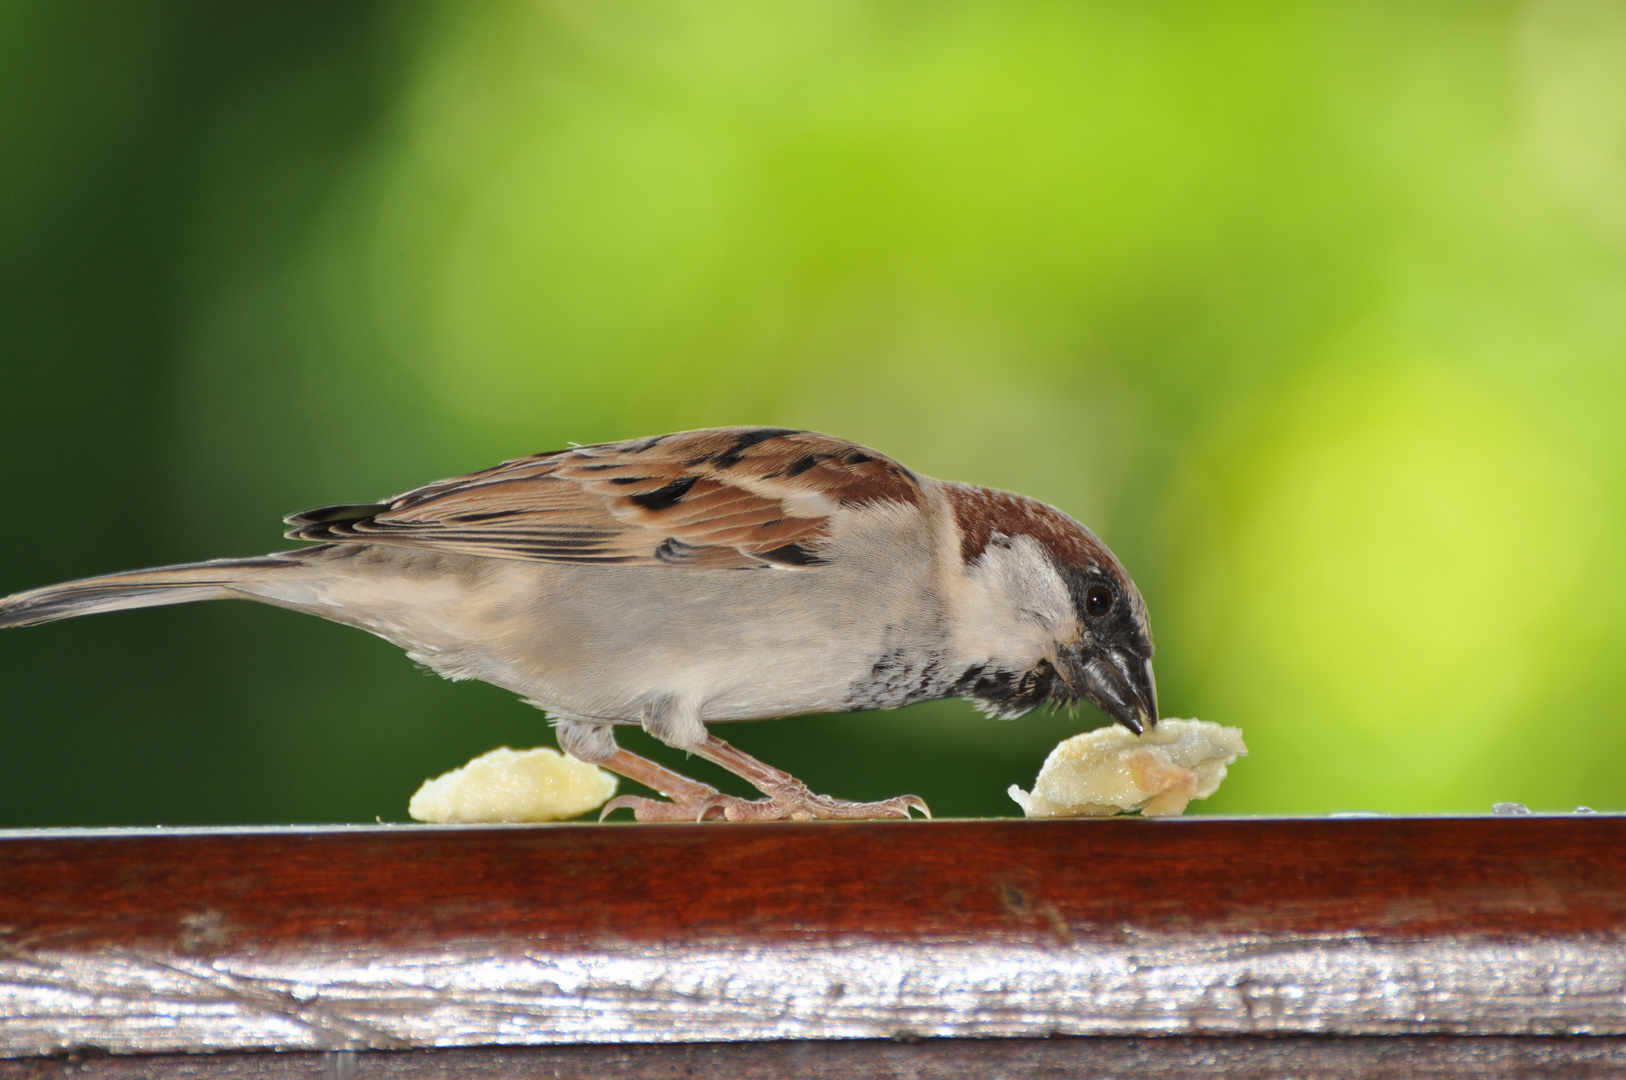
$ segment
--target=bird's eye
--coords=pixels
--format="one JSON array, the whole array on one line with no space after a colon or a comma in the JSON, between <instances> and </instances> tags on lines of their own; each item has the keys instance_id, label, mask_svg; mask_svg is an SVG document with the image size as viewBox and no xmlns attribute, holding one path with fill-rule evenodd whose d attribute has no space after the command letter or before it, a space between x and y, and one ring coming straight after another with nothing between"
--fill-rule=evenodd
<instances>
[{"instance_id":1,"label":"bird's eye","mask_svg":"<svg viewBox=\"0 0 1626 1080\"><path fill-rule=\"evenodd\" d=\"M1085 610L1088 615L1094 617L1104 616L1110 611L1113 603L1113 597L1110 591L1103 587L1097 586L1089 589L1085 598Z\"/></svg>"}]
</instances>

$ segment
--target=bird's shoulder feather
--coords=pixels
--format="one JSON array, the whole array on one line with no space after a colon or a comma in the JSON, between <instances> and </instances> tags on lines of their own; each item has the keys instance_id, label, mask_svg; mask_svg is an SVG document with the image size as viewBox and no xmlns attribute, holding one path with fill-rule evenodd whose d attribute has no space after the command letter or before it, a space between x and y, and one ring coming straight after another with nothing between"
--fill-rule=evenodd
<instances>
[{"instance_id":1,"label":"bird's shoulder feather","mask_svg":"<svg viewBox=\"0 0 1626 1080\"><path fill-rule=\"evenodd\" d=\"M331 542L392 543L507 559L598 564L673 565L706 568L810 567L829 561L821 546L835 516L880 502L923 505L920 479L895 461L857 444L815 433L773 428L723 428L572 448L513 460L482 471L429 484L376 504L352 504L316 509L288 517L290 538Z\"/></svg>"}]
</instances>

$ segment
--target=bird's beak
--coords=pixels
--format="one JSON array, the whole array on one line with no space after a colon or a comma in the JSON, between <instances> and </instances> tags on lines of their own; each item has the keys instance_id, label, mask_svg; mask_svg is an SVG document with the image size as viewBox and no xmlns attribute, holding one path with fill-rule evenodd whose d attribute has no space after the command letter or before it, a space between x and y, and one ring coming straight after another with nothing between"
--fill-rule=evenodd
<instances>
[{"instance_id":1,"label":"bird's beak","mask_svg":"<svg viewBox=\"0 0 1626 1080\"><path fill-rule=\"evenodd\" d=\"M1156 687L1151 660L1115 649L1111 649L1087 655L1078 673L1082 684L1079 688L1090 701L1110 717L1136 734L1155 725L1158 718Z\"/></svg>"}]
</instances>

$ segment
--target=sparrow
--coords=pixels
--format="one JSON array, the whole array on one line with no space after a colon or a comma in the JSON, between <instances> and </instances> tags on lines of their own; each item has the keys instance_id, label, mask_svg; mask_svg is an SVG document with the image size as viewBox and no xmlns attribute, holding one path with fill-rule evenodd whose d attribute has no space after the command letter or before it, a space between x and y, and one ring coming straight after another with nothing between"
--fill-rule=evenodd
<instances>
[{"instance_id":1,"label":"sparrow","mask_svg":"<svg viewBox=\"0 0 1626 1080\"><path fill-rule=\"evenodd\" d=\"M537 454L415 489L381 502L327 506L290 516L288 536L317 546L255 557L214 560L89 578L0 598L0 628L31 625L87 614L223 598L256 600L358 627L401 646L413 660L452 680L479 679L513 691L551 716L562 750L647 786L666 800L622 795L603 809L631 808L637 820L860 819L930 813L917 795L857 803L813 793L800 781L709 733L712 723L887 708L961 695L995 718L1014 718L1044 703L1090 703L1137 734L1158 720L1152 641L1144 599L1118 560L1087 528L1053 507L1019 494L927 478L872 449L821 434L773 427L737 427L684 432ZM616 745L614 728L635 723L666 744L730 770L763 793L756 801L729 796Z\"/></svg>"}]
</instances>

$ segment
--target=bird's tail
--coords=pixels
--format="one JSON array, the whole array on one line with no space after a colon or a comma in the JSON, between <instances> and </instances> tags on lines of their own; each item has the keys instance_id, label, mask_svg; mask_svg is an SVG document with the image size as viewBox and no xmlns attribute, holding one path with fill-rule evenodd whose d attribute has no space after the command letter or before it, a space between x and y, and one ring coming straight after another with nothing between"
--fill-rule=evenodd
<instances>
[{"instance_id":1,"label":"bird's tail","mask_svg":"<svg viewBox=\"0 0 1626 1080\"><path fill-rule=\"evenodd\" d=\"M34 625L82 615L232 597L258 598L237 589L251 581L292 569L298 562L288 556L270 556L218 560L98 576L15 594L0 600L0 628Z\"/></svg>"}]
</instances>

